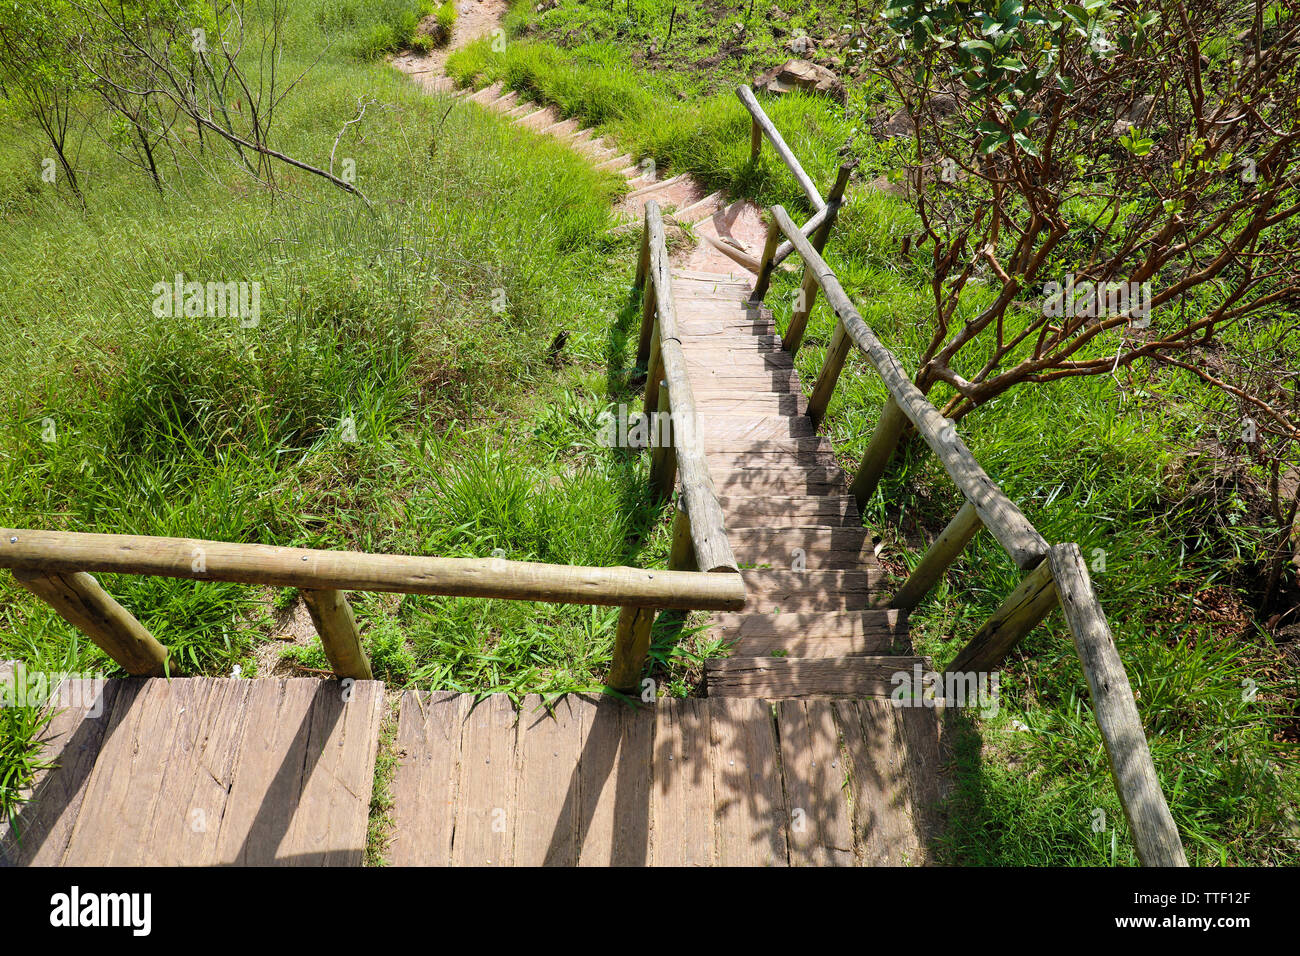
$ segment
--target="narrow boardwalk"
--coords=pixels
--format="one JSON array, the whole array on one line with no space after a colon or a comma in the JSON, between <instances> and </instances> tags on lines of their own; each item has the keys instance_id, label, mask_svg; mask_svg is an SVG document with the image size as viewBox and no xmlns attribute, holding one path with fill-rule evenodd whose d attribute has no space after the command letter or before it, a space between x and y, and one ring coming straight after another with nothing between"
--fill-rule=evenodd
<instances>
[{"instance_id":1,"label":"narrow boardwalk","mask_svg":"<svg viewBox=\"0 0 1300 956\"><path fill-rule=\"evenodd\" d=\"M518 713L504 695L492 695L476 705L470 695L405 693L401 703L391 860L395 865L644 865L665 866L906 865L924 862L924 830L933 801L939 741L932 711L895 708L883 700L783 701L774 706L756 699L661 699L652 706L634 707L612 698L565 697L549 715L537 696L526 697Z\"/></svg>"},{"instance_id":2,"label":"narrow boardwalk","mask_svg":"<svg viewBox=\"0 0 1300 956\"><path fill-rule=\"evenodd\" d=\"M28 802L8 824L0 824L0 865L75 866L185 865L361 865L364 853L383 696L379 682L355 682L346 700L340 682L311 679L255 680L195 678L104 681L102 698L92 703L90 693L65 698L86 703L57 711L46 735L49 745L42 758L54 766L38 774Z\"/></svg>"}]
</instances>

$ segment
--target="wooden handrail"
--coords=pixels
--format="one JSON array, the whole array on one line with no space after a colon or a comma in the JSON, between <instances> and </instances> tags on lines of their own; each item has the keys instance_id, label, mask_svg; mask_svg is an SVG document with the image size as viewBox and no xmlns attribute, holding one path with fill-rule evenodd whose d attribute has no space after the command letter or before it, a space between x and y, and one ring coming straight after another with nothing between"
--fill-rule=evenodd
<instances>
[{"instance_id":1,"label":"wooden handrail","mask_svg":"<svg viewBox=\"0 0 1300 956\"><path fill-rule=\"evenodd\" d=\"M646 395L646 411L659 409L660 370L667 388L668 403L672 416L672 439L677 473L680 478L681 498L689 517L696 564L700 571L739 571L727 537L724 514L709 470L698 423L698 416L678 331L671 281L671 269L665 242L661 209L652 199L645 205L645 232L648 244L648 258L646 296L652 296L656 307L644 311L640 341L651 343L644 354L638 354L638 361L649 361Z\"/></svg>"},{"instance_id":2,"label":"wooden handrail","mask_svg":"<svg viewBox=\"0 0 1300 956\"><path fill-rule=\"evenodd\" d=\"M865 355L883 379L890 394L852 489L861 505L875 487L908 422L916 428L967 500L894 597L891 605L906 611L912 609L984 526L1027 575L948 666L950 672L991 671L1019 641L1059 604L1065 614L1092 696L1095 717L1103 737L1113 777L1142 864L1152 866L1187 866L1183 848L1158 780L1128 680L1076 543L1050 546L980 466L953 427L910 380L898 359L875 337L820 254L779 205L771 208L773 223L752 301L760 301L772 269L777 229L786 236L805 263L805 282L814 279L839 320L807 408L814 422L821 421L851 343Z\"/></svg>"},{"instance_id":3,"label":"wooden handrail","mask_svg":"<svg viewBox=\"0 0 1300 956\"><path fill-rule=\"evenodd\" d=\"M745 601L743 585L727 576L623 567L584 567L496 559L431 557L320 550L178 538L11 529L0 529L0 567L25 572L67 574L79 572L120 573L320 590L365 591L492 598L558 603L716 610L743 608Z\"/></svg>"},{"instance_id":4,"label":"wooden handrail","mask_svg":"<svg viewBox=\"0 0 1300 956\"><path fill-rule=\"evenodd\" d=\"M770 210L781 231L793 242L838 319L837 335L846 336L877 370L898 407L937 456L952 479L975 508L980 519L1021 569L1031 569L1047 556L1047 542L985 472L950 423L935 409L910 379L899 360L879 340L863 320L834 273L795 225L779 204ZM809 412L816 420L818 408L823 412L830 395L818 396L818 402L809 401ZM830 347L842 366L845 338L841 337ZM828 379L832 386L839 369Z\"/></svg>"},{"instance_id":5,"label":"wooden handrail","mask_svg":"<svg viewBox=\"0 0 1300 956\"><path fill-rule=\"evenodd\" d=\"M751 158L756 160L761 142L761 136L766 135L774 150L797 180L815 211L822 211L828 205L774 124L762 109L751 88L746 85L742 85L736 88L736 94L752 117Z\"/></svg>"}]
</instances>

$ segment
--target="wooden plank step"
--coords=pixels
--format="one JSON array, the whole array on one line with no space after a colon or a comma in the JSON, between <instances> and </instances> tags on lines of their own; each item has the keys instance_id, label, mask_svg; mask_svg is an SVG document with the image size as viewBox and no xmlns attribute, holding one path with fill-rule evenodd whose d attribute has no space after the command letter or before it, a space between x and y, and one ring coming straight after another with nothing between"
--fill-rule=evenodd
<instances>
[{"instance_id":1,"label":"wooden plank step","mask_svg":"<svg viewBox=\"0 0 1300 956\"><path fill-rule=\"evenodd\" d=\"M708 866L714 864L715 814L708 700L697 698L660 698L655 707L656 718L653 777L653 863L657 866Z\"/></svg>"},{"instance_id":2,"label":"wooden plank step","mask_svg":"<svg viewBox=\"0 0 1300 956\"><path fill-rule=\"evenodd\" d=\"M809 591L826 594L874 591L880 586L881 573L873 558L864 568L853 570L814 570L800 571L773 569L756 569L742 570L741 574L749 594L768 596L793 594Z\"/></svg>"},{"instance_id":3,"label":"wooden plank step","mask_svg":"<svg viewBox=\"0 0 1300 956\"><path fill-rule=\"evenodd\" d=\"M749 395L717 392L700 393L693 391L699 414L739 416L746 413L767 415L806 416L807 402L803 395L774 393L757 393Z\"/></svg>"},{"instance_id":4,"label":"wooden plank step","mask_svg":"<svg viewBox=\"0 0 1300 956\"><path fill-rule=\"evenodd\" d=\"M908 656L845 656L820 658L782 657L738 657L706 660L706 681L710 697L755 697L770 699L888 698L897 685L896 676L902 674L910 677L916 664L930 670L927 658Z\"/></svg>"},{"instance_id":5,"label":"wooden plank step","mask_svg":"<svg viewBox=\"0 0 1300 956\"><path fill-rule=\"evenodd\" d=\"M813 437L814 430L810 419L803 415L733 416L701 412L697 417L700 434L705 437L705 448L716 447L720 442L759 442Z\"/></svg>"},{"instance_id":6,"label":"wooden plank step","mask_svg":"<svg viewBox=\"0 0 1300 956\"><path fill-rule=\"evenodd\" d=\"M563 119L541 128L540 132L544 135L560 138L564 137L566 134L575 132L581 129L581 122L576 118L571 118L567 119Z\"/></svg>"},{"instance_id":7,"label":"wooden plank step","mask_svg":"<svg viewBox=\"0 0 1300 956\"><path fill-rule=\"evenodd\" d=\"M679 221L693 225L706 219L725 208L729 203L724 192L718 191L703 197L693 204L677 212L675 216ZM674 278L679 274L674 271Z\"/></svg>"},{"instance_id":8,"label":"wooden plank step","mask_svg":"<svg viewBox=\"0 0 1300 956\"><path fill-rule=\"evenodd\" d=\"M522 866L574 866L578 862L581 830L578 770L583 750L582 723L590 721L594 705L574 695L559 699L549 711L539 695L528 695L523 701L519 716L518 755L519 778L513 855L515 864Z\"/></svg>"},{"instance_id":9,"label":"wooden plank step","mask_svg":"<svg viewBox=\"0 0 1300 956\"><path fill-rule=\"evenodd\" d=\"M788 861L786 834L787 816L780 773L774 718L770 708L764 701L733 698L717 698L706 701L709 709L717 863L723 866L786 866Z\"/></svg>"},{"instance_id":10,"label":"wooden plank step","mask_svg":"<svg viewBox=\"0 0 1300 956\"><path fill-rule=\"evenodd\" d=\"M501 95L503 88L503 84L497 81L476 91L466 98L470 101L475 102L486 106L491 100L495 100Z\"/></svg>"},{"instance_id":11,"label":"wooden plank step","mask_svg":"<svg viewBox=\"0 0 1300 956\"><path fill-rule=\"evenodd\" d=\"M722 496L719 502L727 519L728 528L771 526L775 522L802 524L822 524L832 526L861 526L861 520L854 497L848 495L834 496Z\"/></svg>"},{"instance_id":12,"label":"wooden plank step","mask_svg":"<svg viewBox=\"0 0 1300 956\"><path fill-rule=\"evenodd\" d=\"M87 785L106 734L110 731L116 696L125 687L134 689L139 685L117 680L98 683L88 680L66 681L53 696L55 711L42 736L46 744L41 758L47 766L37 771L25 795L26 799L6 822L0 823L0 866L54 866L61 863L86 792ZM23 673L11 661L0 665L0 677L7 679Z\"/></svg>"},{"instance_id":13,"label":"wooden plank step","mask_svg":"<svg viewBox=\"0 0 1300 956\"><path fill-rule=\"evenodd\" d=\"M855 864L852 820L844 787L847 777L846 764L842 756L838 729L830 702L790 700L779 702L776 708L788 806L792 821L789 837L790 862L792 866L842 866Z\"/></svg>"},{"instance_id":14,"label":"wooden plank step","mask_svg":"<svg viewBox=\"0 0 1300 956\"><path fill-rule=\"evenodd\" d=\"M839 467L797 467L785 469L752 468L720 469L710 463L710 471L716 491L723 495L741 495L748 496L762 494L789 495L815 495L842 494L848 490L848 478Z\"/></svg>"},{"instance_id":15,"label":"wooden plank step","mask_svg":"<svg viewBox=\"0 0 1300 956\"><path fill-rule=\"evenodd\" d=\"M390 862L397 866L450 866L461 752L461 728L473 696L437 691L427 696L407 690L401 698L396 748L401 757L395 771L393 785L393 832L388 852Z\"/></svg>"},{"instance_id":16,"label":"wooden plank step","mask_svg":"<svg viewBox=\"0 0 1300 956\"><path fill-rule=\"evenodd\" d=\"M507 694L491 694L474 706L462 724L461 757L451 861L453 866L508 866L513 864L514 829L517 816L515 758L517 727L515 711Z\"/></svg>"},{"instance_id":17,"label":"wooden plank step","mask_svg":"<svg viewBox=\"0 0 1300 956\"><path fill-rule=\"evenodd\" d=\"M895 866L918 865L925 861L922 837L914 817L909 776L905 763L906 751L897 719L901 709L884 700L855 700L841 699L833 704L849 761L854 828L862 864L872 866Z\"/></svg>"},{"instance_id":18,"label":"wooden plank step","mask_svg":"<svg viewBox=\"0 0 1300 956\"><path fill-rule=\"evenodd\" d=\"M487 104L490 108L507 113L516 105L519 99L519 93L512 90L491 101Z\"/></svg>"},{"instance_id":19,"label":"wooden plank step","mask_svg":"<svg viewBox=\"0 0 1300 956\"><path fill-rule=\"evenodd\" d=\"M580 831L579 866L645 866L651 861L651 819L650 814L656 709L602 696L595 699L584 715L582 758L577 773L579 783L580 817L585 829Z\"/></svg>"},{"instance_id":20,"label":"wooden plank step","mask_svg":"<svg viewBox=\"0 0 1300 956\"><path fill-rule=\"evenodd\" d=\"M740 528L730 531L728 537L737 560L743 569L751 567L789 570L797 560L802 560L808 570L845 569L860 569L873 558L869 533L862 528L831 528L806 526L773 528Z\"/></svg>"},{"instance_id":21,"label":"wooden plank step","mask_svg":"<svg viewBox=\"0 0 1300 956\"><path fill-rule=\"evenodd\" d=\"M740 369L733 367L720 368L690 363L688 358L689 377L694 388L726 389L731 388L759 389L771 392L793 392L802 390L801 382L793 369L773 369L767 372L757 369Z\"/></svg>"},{"instance_id":22,"label":"wooden plank step","mask_svg":"<svg viewBox=\"0 0 1300 956\"><path fill-rule=\"evenodd\" d=\"M825 611L783 611L779 614L745 613L717 613L711 617L709 627L712 636L728 641L730 655L736 657L765 657L777 653L792 657L839 657L906 653L911 651L906 617L892 611L871 610Z\"/></svg>"},{"instance_id":23,"label":"wooden plank step","mask_svg":"<svg viewBox=\"0 0 1300 956\"><path fill-rule=\"evenodd\" d=\"M361 865L364 853L380 720L384 704L380 682L354 681L346 694L339 682L308 679L251 681L207 678L114 681L112 711L97 721L106 727L92 766L70 761L54 772L84 788L80 808L57 862L76 866L139 865Z\"/></svg>"},{"instance_id":24,"label":"wooden plank step","mask_svg":"<svg viewBox=\"0 0 1300 956\"><path fill-rule=\"evenodd\" d=\"M527 116L517 121L518 126L539 132L559 121L561 116L554 107L546 106Z\"/></svg>"}]
</instances>

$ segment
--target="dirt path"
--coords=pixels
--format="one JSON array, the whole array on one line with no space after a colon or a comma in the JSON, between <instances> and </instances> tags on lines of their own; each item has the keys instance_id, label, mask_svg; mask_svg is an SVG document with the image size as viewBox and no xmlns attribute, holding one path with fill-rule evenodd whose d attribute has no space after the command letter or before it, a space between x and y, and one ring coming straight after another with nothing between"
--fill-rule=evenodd
<instances>
[{"instance_id":1,"label":"dirt path","mask_svg":"<svg viewBox=\"0 0 1300 956\"><path fill-rule=\"evenodd\" d=\"M446 46L427 53L411 52L394 57L391 62L399 69L428 85L443 75L447 58L454 51L480 38L491 34L493 29L499 27L508 7L507 0L457 0L456 4L458 16L450 41Z\"/></svg>"}]
</instances>

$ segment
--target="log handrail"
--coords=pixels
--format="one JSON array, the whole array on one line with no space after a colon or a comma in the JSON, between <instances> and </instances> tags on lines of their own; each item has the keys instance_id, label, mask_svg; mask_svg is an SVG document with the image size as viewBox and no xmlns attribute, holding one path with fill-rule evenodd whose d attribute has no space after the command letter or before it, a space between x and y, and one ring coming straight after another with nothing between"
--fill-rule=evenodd
<instances>
[{"instance_id":1,"label":"log handrail","mask_svg":"<svg viewBox=\"0 0 1300 956\"><path fill-rule=\"evenodd\" d=\"M1026 576L947 667L950 672L989 671L1058 605L1062 609L1091 691L1094 715L1105 744L1110 770L1142 864L1150 866L1187 866L1184 851L1155 769L1128 679L1076 544L1050 545L983 469L950 423L912 382L897 357L882 344L862 318L833 271L780 205L771 207L772 223L751 302L761 303L773 267L777 233L785 235L805 263L805 290L814 281L837 316L836 327L806 411L816 427L824 416L850 348L856 346L885 382L889 395L851 490L861 507L873 493L909 422L927 443L965 498L965 503L894 596L890 606L906 612L913 609L982 528L987 528ZM812 303L806 302L791 316L792 350L797 349Z\"/></svg>"},{"instance_id":2,"label":"log handrail","mask_svg":"<svg viewBox=\"0 0 1300 956\"><path fill-rule=\"evenodd\" d=\"M724 514L707 463L693 394L678 332L669 262L660 207L653 199L645 205L645 226L637 285L644 290L644 304L637 363L648 363L646 390L646 413L668 409L672 416L672 457L681 487L681 501L689 521L696 569L709 572L739 571L727 537ZM657 468L656 485L661 494L671 490L671 467ZM665 385L666 402L659 391Z\"/></svg>"}]
</instances>

